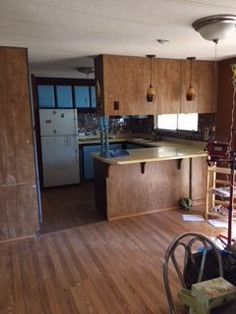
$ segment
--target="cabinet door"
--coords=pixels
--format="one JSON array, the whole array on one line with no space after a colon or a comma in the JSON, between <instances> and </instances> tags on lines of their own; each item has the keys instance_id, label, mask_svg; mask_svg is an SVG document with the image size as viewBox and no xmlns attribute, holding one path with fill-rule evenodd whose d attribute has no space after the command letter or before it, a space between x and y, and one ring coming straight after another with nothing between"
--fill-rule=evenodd
<instances>
[{"instance_id":1,"label":"cabinet door","mask_svg":"<svg viewBox=\"0 0 236 314\"><path fill-rule=\"evenodd\" d=\"M193 61L192 68L192 85L196 92L196 97L194 101L186 101L186 92L189 86L190 82L190 61L182 61L182 81L181 104L181 112L186 113L191 113L195 112L202 113L209 113L216 112L216 79L215 81L217 71L216 66L214 62L206 61Z\"/></svg>"},{"instance_id":2,"label":"cabinet door","mask_svg":"<svg viewBox=\"0 0 236 314\"><path fill-rule=\"evenodd\" d=\"M38 95L38 102L39 108L53 108L55 107L55 103L54 86L52 85L38 85L37 89Z\"/></svg>"},{"instance_id":3,"label":"cabinet door","mask_svg":"<svg viewBox=\"0 0 236 314\"><path fill-rule=\"evenodd\" d=\"M91 94L91 106L92 108L96 108L96 97L95 86L91 86L91 90L90 88Z\"/></svg>"},{"instance_id":4,"label":"cabinet door","mask_svg":"<svg viewBox=\"0 0 236 314\"><path fill-rule=\"evenodd\" d=\"M74 90L75 94L75 107L78 108L90 108L90 99L89 86L76 86Z\"/></svg>"},{"instance_id":5,"label":"cabinet door","mask_svg":"<svg viewBox=\"0 0 236 314\"><path fill-rule=\"evenodd\" d=\"M135 115L152 114L156 113L157 103L158 102L150 103L146 101L146 92L149 85L149 64L147 59L139 57L115 56L104 55L100 57L103 64L102 68L103 74L103 83L100 85L103 87L102 96L104 109L103 110L106 115ZM102 77L98 72L95 77ZM97 69L101 70L98 64Z\"/></svg>"},{"instance_id":6,"label":"cabinet door","mask_svg":"<svg viewBox=\"0 0 236 314\"><path fill-rule=\"evenodd\" d=\"M100 80L100 84L102 88L101 96L104 108L103 113L110 115L149 115L165 113L178 113L180 109L181 75L181 64L179 60L169 60L153 59L153 84L157 93L157 97L155 101L151 103L146 101L146 93L150 83L150 68L149 59L142 57L113 56L107 55L103 55L98 58L95 63L96 78Z\"/></svg>"},{"instance_id":7,"label":"cabinet door","mask_svg":"<svg viewBox=\"0 0 236 314\"><path fill-rule=\"evenodd\" d=\"M93 145L91 146L84 146L83 149L83 172L84 180L90 180L94 178L94 177L93 159L91 155L93 153L99 153L100 151L100 145Z\"/></svg>"},{"instance_id":8,"label":"cabinet door","mask_svg":"<svg viewBox=\"0 0 236 314\"><path fill-rule=\"evenodd\" d=\"M58 85L56 87L56 91L57 107L60 108L73 108L72 93L72 86Z\"/></svg>"},{"instance_id":9,"label":"cabinet door","mask_svg":"<svg viewBox=\"0 0 236 314\"><path fill-rule=\"evenodd\" d=\"M181 60L175 60L153 59L153 86L155 87L157 96L156 103L157 101L156 113L160 114L164 114L179 113L180 111L180 102L181 80Z\"/></svg>"}]
</instances>

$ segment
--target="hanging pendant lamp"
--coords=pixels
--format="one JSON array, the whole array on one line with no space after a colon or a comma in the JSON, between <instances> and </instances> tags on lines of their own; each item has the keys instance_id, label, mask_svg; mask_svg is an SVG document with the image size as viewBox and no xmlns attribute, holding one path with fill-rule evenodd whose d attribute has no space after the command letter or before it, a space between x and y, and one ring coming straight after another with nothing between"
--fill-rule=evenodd
<instances>
[{"instance_id":1,"label":"hanging pendant lamp","mask_svg":"<svg viewBox=\"0 0 236 314\"><path fill-rule=\"evenodd\" d=\"M155 56L156 55L148 55L145 57L149 58L150 64L150 84L147 90L146 97L147 102L154 102L156 98L156 93L155 89L152 84L152 61Z\"/></svg>"},{"instance_id":2,"label":"hanging pendant lamp","mask_svg":"<svg viewBox=\"0 0 236 314\"><path fill-rule=\"evenodd\" d=\"M186 59L190 61L190 83L186 93L186 100L189 101L194 101L196 97L196 93L194 87L192 85L192 66L193 60L197 59L194 57L189 57Z\"/></svg>"}]
</instances>

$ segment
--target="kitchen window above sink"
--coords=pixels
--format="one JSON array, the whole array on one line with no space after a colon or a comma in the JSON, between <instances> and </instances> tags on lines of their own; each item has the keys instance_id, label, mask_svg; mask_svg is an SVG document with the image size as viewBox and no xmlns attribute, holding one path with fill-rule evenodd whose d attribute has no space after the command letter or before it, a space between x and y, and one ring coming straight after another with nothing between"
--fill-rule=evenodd
<instances>
[{"instance_id":1,"label":"kitchen window above sink","mask_svg":"<svg viewBox=\"0 0 236 314\"><path fill-rule=\"evenodd\" d=\"M177 130L194 131L198 131L198 113L182 114L168 114L158 115L154 117L154 128L162 129L167 130Z\"/></svg>"}]
</instances>

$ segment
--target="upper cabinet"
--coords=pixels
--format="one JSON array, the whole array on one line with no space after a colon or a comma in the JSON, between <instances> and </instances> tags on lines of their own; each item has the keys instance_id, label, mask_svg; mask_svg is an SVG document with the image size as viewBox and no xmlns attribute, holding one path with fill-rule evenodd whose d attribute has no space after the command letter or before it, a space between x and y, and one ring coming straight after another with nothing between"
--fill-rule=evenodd
<instances>
[{"instance_id":1,"label":"upper cabinet","mask_svg":"<svg viewBox=\"0 0 236 314\"><path fill-rule=\"evenodd\" d=\"M211 113L216 112L216 78L217 70L215 62L207 61L193 61L192 66L192 85L196 92L196 97L194 101L186 101L186 92L189 86L190 82L190 62L186 60L181 62L182 72L182 76L181 103L181 107L180 111L183 113L190 113L194 112L203 113Z\"/></svg>"},{"instance_id":2,"label":"upper cabinet","mask_svg":"<svg viewBox=\"0 0 236 314\"><path fill-rule=\"evenodd\" d=\"M35 92L38 108L62 108L60 109L75 108L84 112L95 112L96 105L95 88L95 84L94 80L86 79L77 79L55 78L40 78L36 77L35 80L36 89Z\"/></svg>"},{"instance_id":3,"label":"upper cabinet","mask_svg":"<svg viewBox=\"0 0 236 314\"><path fill-rule=\"evenodd\" d=\"M156 111L155 114L159 114L180 113L180 96L179 92L181 87L181 60L159 59L154 59L153 66L153 84L156 89L157 97L156 101L157 103L155 107Z\"/></svg>"},{"instance_id":4,"label":"upper cabinet","mask_svg":"<svg viewBox=\"0 0 236 314\"><path fill-rule=\"evenodd\" d=\"M40 108L54 108L55 106L54 85L43 85L39 84L37 87L38 99L38 104Z\"/></svg>"},{"instance_id":5,"label":"upper cabinet","mask_svg":"<svg viewBox=\"0 0 236 314\"><path fill-rule=\"evenodd\" d=\"M149 82L149 66L148 62L145 58L137 57L102 55L95 59L95 76L98 100L97 98L97 106L101 114L110 115L129 115L150 114L154 114L157 103L148 103L145 97Z\"/></svg>"},{"instance_id":6,"label":"upper cabinet","mask_svg":"<svg viewBox=\"0 0 236 314\"><path fill-rule=\"evenodd\" d=\"M150 83L150 72L149 61L147 58L139 57L116 56L108 55L101 55L95 59L95 73L96 85L98 97L97 102L97 106L101 114L110 115L149 115L175 112L179 112L180 104L180 98L179 94L180 86L180 72L181 68L180 61L176 60L168 60L154 59L152 68L153 86L155 87L157 94L155 102L147 102L146 97L146 93Z\"/></svg>"},{"instance_id":7,"label":"upper cabinet","mask_svg":"<svg viewBox=\"0 0 236 314\"><path fill-rule=\"evenodd\" d=\"M62 85L57 85L56 88L56 96L57 104L58 108L73 108L73 101L72 90L72 86Z\"/></svg>"},{"instance_id":8,"label":"upper cabinet","mask_svg":"<svg viewBox=\"0 0 236 314\"><path fill-rule=\"evenodd\" d=\"M155 87L157 96L155 102L146 102L146 94L149 84L150 73L149 60L144 57L136 57L105 55L100 55L95 60L95 75L97 95L97 106L99 114L108 115L152 115L157 114L186 112L187 113L193 112L208 113L216 111L215 100L215 69L214 62L194 61L193 70L193 84L196 90L197 96L194 102L187 102L185 95L189 85L190 75L190 66L188 61L165 59L153 59L152 71L153 85Z\"/></svg>"}]
</instances>

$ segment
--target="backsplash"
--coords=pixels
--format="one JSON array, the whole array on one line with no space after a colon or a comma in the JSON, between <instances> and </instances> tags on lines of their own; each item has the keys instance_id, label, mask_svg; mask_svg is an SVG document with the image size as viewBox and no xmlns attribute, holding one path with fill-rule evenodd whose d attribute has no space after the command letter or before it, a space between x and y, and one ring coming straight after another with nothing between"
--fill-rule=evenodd
<instances>
[{"instance_id":1,"label":"backsplash","mask_svg":"<svg viewBox=\"0 0 236 314\"><path fill-rule=\"evenodd\" d=\"M176 130L178 131L166 130L154 129L154 125L153 116L123 116L111 117L109 121L109 133L116 135L121 134L143 134L155 137L157 138L163 136L185 139L200 141L214 140L215 136L215 114L199 114L198 128L199 130L197 132L193 131L186 131ZM90 135L99 135L99 120L97 115L93 113L78 113L78 123L79 133L81 136Z\"/></svg>"},{"instance_id":2,"label":"backsplash","mask_svg":"<svg viewBox=\"0 0 236 314\"><path fill-rule=\"evenodd\" d=\"M140 117L132 116L124 116L122 117L118 116L116 117L110 117L109 122L109 133L114 134L142 133L151 134L153 127L152 121L152 117L148 116ZM99 134L99 120L97 115L92 113L78 113L78 126L80 135L94 135Z\"/></svg>"},{"instance_id":3,"label":"backsplash","mask_svg":"<svg viewBox=\"0 0 236 314\"><path fill-rule=\"evenodd\" d=\"M99 121L96 114L90 113L79 113L78 111L78 125L79 135L83 136L88 135L94 135L99 134Z\"/></svg>"}]
</instances>

